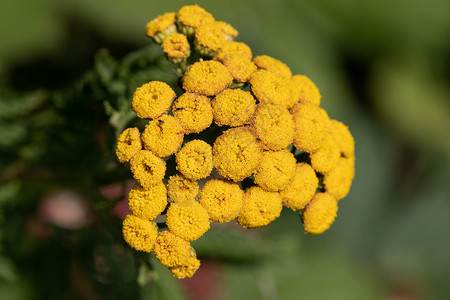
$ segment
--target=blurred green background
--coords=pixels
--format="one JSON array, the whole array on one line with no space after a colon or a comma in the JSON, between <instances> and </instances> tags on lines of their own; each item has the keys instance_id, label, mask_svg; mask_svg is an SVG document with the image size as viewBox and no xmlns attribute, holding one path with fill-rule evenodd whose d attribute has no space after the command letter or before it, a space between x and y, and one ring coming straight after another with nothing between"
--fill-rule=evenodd
<instances>
[{"instance_id":1,"label":"blurred green background","mask_svg":"<svg viewBox=\"0 0 450 300\"><path fill-rule=\"evenodd\" d=\"M294 74L306 74L315 82L323 95L322 104L330 116L348 125L356 141L356 174L350 194L339 203L338 218L329 231L320 236L305 236L296 213L286 210L278 220L261 230L238 231L232 226L217 226L194 244L204 265L193 279L176 281L156 262L130 250L121 239L120 218L110 214L124 193L129 172L115 164L113 154L114 133L101 101L106 100L117 106L145 79L174 80L166 64L156 61L161 50L150 46L151 57L144 61L138 56L126 55L152 43L144 35L145 23L163 13L178 10L185 1L101 0L93 1L17 0L0 3L0 211L0 299L403 299L450 299L450 55L450 2L445 0L415 0L367 1L343 0L305 1L283 0L197 1L217 19L231 23L240 33L237 39L250 45L255 55L266 54L279 59L289 65ZM135 74L152 65L152 73Z\"/></svg>"}]
</instances>

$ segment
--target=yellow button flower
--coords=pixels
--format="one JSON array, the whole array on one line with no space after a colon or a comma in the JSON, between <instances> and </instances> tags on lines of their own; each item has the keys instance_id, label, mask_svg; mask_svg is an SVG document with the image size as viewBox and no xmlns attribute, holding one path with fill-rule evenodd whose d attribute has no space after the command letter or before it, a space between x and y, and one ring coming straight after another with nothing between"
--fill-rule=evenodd
<instances>
[{"instance_id":1,"label":"yellow button flower","mask_svg":"<svg viewBox=\"0 0 450 300\"><path fill-rule=\"evenodd\" d=\"M136 90L133 96L131 110L135 112L139 118L157 118L166 112L169 108L172 103L172 100L176 97L175 92L166 83L158 81L153 81L143 85Z\"/></svg>"},{"instance_id":2,"label":"yellow button flower","mask_svg":"<svg viewBox=\"0 0 450 300\"><path fill-rule=\"evenodd\" d=\"M319 149L323 143L328 129L329 119L325 111L318 107L310 103L298 103L292 108L291 113L293 116L295 126L295 130L293 144L297 149L311 153Z\"/></svg>"},{"instance_id":3,"label":"yellow button flower","mask_svg":"<svg viewBox=\"0 0 450 300\"><path fill-rule=\"evenodd\" d=\"M257 69L256 65L252 61L246 57L242 55L238 54L228 54L223 57L221 61L227 68L233 77L236 82L248 82L251 76Z\"/></svg>"},{"instance_id":4,"label":"yellow button flower","mask_svg":"<svg viewBox=\"0 0 450 300\"><path fill-rule=\"evenodd\" d=\"M254 112L256 107L255 100L251 93L240 89L226 89L215 97L212 101L212 111L215 122L220 126L228 125L234 127L243 125L247 123Z\"/></svg>"},{"instance_id":5,"label":"yellow button flower","mask_svg":"<svg viewBox=\"0 0 450 300\"><path fill-rule=\"evenodd\" d=\"M292 153L285 149L278 151L264 151L262 157L260 164L254 173L255 183L262 187L264 190L271 191L279 191L287 187L287 186L295 174L296 166L296 160Z\"/></svg>"},{"instance_id":6,"label":"yellow button flower","mask_svg":"<svg viewBox=\"0 0 450 300\"><path fill-rule=\"evenodd\" d=\"M199 186L197 182L192 180L188 179L181 174L177 174L169 177L168 183L167 185L168 195L171 201L177 203L194 200L197 195L199 191Z\"/></svg>"},{"instance_id":7,"label":"yellow button flower","mask_svg":"<svg viewBox=\"0 0 450 300\"><path fill-rule=\"evenodd\" d=\"M156 218L159 214L163 212L167 205L167 193L166 186L161 182L154 185L148 189L145 189L137 183L129 193L128 200L129 207L132 213L136 216L145 219L152 220Z\"/></svg>"},{"instance_id":8,"label":"yellow button flower","mask_svg":"<svg viewBox=\"0 0 450 300\"><path fill-rule=\"evenodd\" d=\"M254 58L253 61L260 69L264 69L265 70L270 71L286 79L291 79L292 75L290 68L285 64L277 59L274 58L267 55L261 55Z\"/></svg>"},{"instance_id":9,"label":"yellow button flower","mask_svg":"<svg viewBox=\"0 0 450 300\"><path fill-rule=\"evenodd\" d=\"M245 127L240 127L238 128L232 128L226 131L220 136L217 138L213 146L213 163L219 174L234 181L240 181L250 176L259 164L262 154L262 145L257 141L255 136Z\"/></svg>"},{"instance_id":10,"label":"yellow button flower","mask_svg":"<svg viewBox=\"0 0 450 300\"><path fill-rule=\"evenodd\" d=\"M150 252L154 249L158 233L156 224L148 220L142 219L133 215L127 215L123 222L123 226L122 230L125 241L133 248L139 251Z\"/></svg>"},{"instance_id":11,"label":"yellow button flower","mask_svg":"<svg viewBox=\"0 0 450 300\"><path fill-rule=\"evenodd\" d=\"M343 156L349 158L354 156L355 148L355 143L352 135L349 130L347 126L340 122L336 120L330 120L330 124L328 129L330 134L334 137L339 146L340 151Z\"/></svg>"},{"instance_id":12,"label":"yellow button flower","mask_svg":"<svg viewBox=\"0 0 450 300\"><path fill-rule=\"evenodd\" d=\"M153 152L157 157L166 157L176 152L180 147L183 141L184 131L182 127L175 117L167 115L164 115L159 118L148 122L142 134L141 138L145 148Z\"/></svg>"},{"instance_id":13,"label":"yellow button flower","mask_svg":"<svg viewBox=\"0 0 450 300\"><path fill-rule=\"evenodd\" d=\"M142 149L142 145L140 137L140 131L136 128L127 128L120 134L117 140L116 155L119 161L119 162L123 163L127 162Z\"/></svg>"},{"instance_id":14,"label":"yellow button flower","mask_svg":"<svg viewBox=\"0 0 450 300\"><path fill-rule=\"evenodd\" d=\"M190 53L190 46L187 39L185 35L178 33L172 33L164 40L162 44L162 48L168 59L174 63L180 63L184 61L189 57Z\"/></svg>"},{"instance_id":15,"label":"yellow button flower","mask_svg":"<svg viewBox=\"0 0 450 300\"><path fill-rule=\"evenodd\" d=\"M198 94L186 92L174 101L173 108L173 115L179 122L187 134L192 133L197 133L202 131L210 126L213 120L213 115L210 101L208 97Z\"/></svg>"},{"instance_id":16,"label":"yellow button flower","mask_svg":"<svg viewBox=\"0 0 450 300\"><path fill-rule=\"evenodd\" d=\"M265 226L279 217L282 210L282 201L279 193L266 191L257 186L253 186L244 193L244 204L237 219L236 218L237 223L246 228L255 228Z\"/></svg>"},{"instance_id":17,"label":"yellow button flower","mask_svg":"<svg viewBox=\"0 0 450 300\"><path fill-rule=\"evenodd\" d=\"M190 255L190 251L191 247L189 242L185 240L174 234L168 230L164 230L166 231L159 232L154 249L155 257L164 265L170 267L175 267L185 265Z\"/></svg>"},{"instance_id":18,"label":"yellow button flower","mask_svg":"<svg viewBox=\"0 0 450 300\"><path fill-rule=\"evenodd\" d=\"M249 59L250 61L252 58L252 52L250 47L244 43L240 42L232 41L223 45L214 58L214 60L222 61L225 56L231 54L238 54L243 56Z\"/></svg>"},{"instance_id":19,"label":"yellow button flower","mask_svg":"<svg viewBox=\"0 0 450 300\"><path fill-rule=\"evenodd\" d=\"M215 21L216 25L222 32L225 36L226 40L229 42L233 41L233 39L237 37L238 33L239 32L228 23L223 21Z\"/></svg>"},{"instance_id":20,"label":"yellow button flower","mask_svg":"<svg viewBox=\"0 0 450 300\"><path fill-rule=\"evenodd\" d=\"M212 22L214 23L209 23L201 26L196 29L195 34L195 38L194 42L196 49L201 55L214 56L217 51L225 44L228 43L224 33L222 32L220 23L216 22Z\"/></svg>"},{"instance_id":21,"label":"yellow button flower","mask_svg":"<svg viewBox=\"0 0 450 300\"><path fill-rule=\"evenodd\" d=\"M189 67L183 78L183 87L186 91L200 94L208 96L213 96L219 93L228 87L232 83L233 77L225 66L219 62L215 61L199 61Z\"/></svg>"},{"instance_id":22,"label":"yellow button flower","mask_svg":"<svg viewBox=\"0 0 450 300\"><path fill-rule=\"evenodd\" d=\"M207 143L202 140L194 140L185 144L176 155L177 170L178 170L187 178L194 180L205 178L210 175L213 168L212 153L212 147Z\"/></svg>"},{"instance_id":23,"label":"yellow button flower","mask_svg":"<svg viewBox=\"0 0 450 300\"><path fill-rule=\"evenodd\" d=\"M166 37L172 33L176 32L176 13L171 12L161 15L147 23L146 28L146 35L153 38L156 43L161 44Z\"/></svg>"},{"instance_id":24,"label":"yellow button flower","mask_svg":"<svg viewBox=\"0 0 450 300\"><path fill-rule=\"evenodd\" d=\"M320 173L325 173L331 170L336 166L341 155L339 145L331 134L326 134L324 141L321 147L316 151L310 155L311 165L313 169Z\"/></svg>"},{"instance_id":25,"label":"yellow button flower","mask_svg":"<svg viewBox=\"0 0 450 300\"><path fill-rule=\"evenodd\" d=\"M265 70L258 70L251 75L250 82L252 91L258 100L263 103L275 103L285 107L289 106L291 102L291 85L282 77L272 72Z\"/></svg>"},{"instance_id":26,"label":"yellow button flower","mask_svg":"<svg viewBox=\"0 0 450 300\"><path fill-rule=\"evenodd\" d=\"M293 83L296 101L299 101L305 103L310 103L319 107L321 99L321 95L316 85L307 77L303 75L295 75L290 79Z\"/></svg>"},{"instance_id":27,"label":"yellow button flower","mask_svg":"<svg viewBox=\"0 0 450 300\"><path fill-rule=\"evenodd\" d=\"M336 166L330 171L325 174L323 180L326 191L334 196L338 200L342 199L349 193L353 178L355 173L354 164L354 157L346 158L341 156Z\"/></svg>"},{"instance_id":28,"label":"yellow button flower","mask_svg":"<svg viewBox=\"0 0 450 300\"><path fill-rule=\"evenodd\" d=\"M263 103L258 105L257 111L252 120L252 125L258 137L263 143L266 148L272 150L280 150L287 147L288 145L292 143L294 134L294 124L293 117L286 108L280 105L272 103Z\"/></svg>"},{"instance_id":29,"label":"yellow button flower","mask_svg":"<svg viewBox=\"0 0 450 300\"><path fill-rule=\"evenodd\" d=\"M327 193L317 193L308 204L303 212L302 217L304 227L304 231L309 234L320 234L327 230L331 225L334 221L337 215L338 208L337 201L333 196Z\"/></svg>"},{"instance_id":30,"label":"yellow button flower","mask_svg":"<svg viewBox=\"0 0 450 300\"><path fill-rule=\"evenodd\" d=\"M167 219L166 223L169 231L182 238L188 241L194 241L200 237L209 230L210 226L209 214L203 206L194 200L177 203L171 203L167 211Z\"/></svg>"},{"instance_id":31,"label":"yellow button flower","mask_svg":"<svg viewBox=\"0 0 450 300\"><path fill-rule=\"evenodd\" d=\"M183 33L187 35L192 35L198 27L215 21L214 17L204 9L196 5L188 5L182 7L178 12L178 20L180 24L180 28Z\"/></svg>"},{"instance_id":32,"label":"yellow button flower","mask_svg":"<svg viewBox=\"0 0 450 300\"><path fill-rule=\"evenodd\" d=\"M130 160L130 168L133 175L137 182L142 186L147 189L161 182L165 175L166 167L165 162L160 158L154 155L151 151L146 150L142 150Z\"/></svg>"},{"instance_id":33,"label":"yellow button flower","mask_svg":"<svg viewBox=\"0 0 450 300\"><path fill-rule=\"evenodd\" d=\"M173 276L179 279L189 278L192 277L199 268L201 263L195 256L190 256L185 264L180 266L170 268L170 270Z\"/></svg>"},{"instance_id":34,"label":"yellow button flower","mask_svg":"<svg viewBox=\"0 0 450 300\"><path fill-rule=\"evenodd\" d=\"M228 181L215 179L207 181L199 194L199 201L209 214L211 221L222 223L231 221L238 216L243 204L243 199L244 193L241 189L238 184Z\"/></svg>"},{"instance_id":35,"label":"yellow button flower","mask_svg":"<svg viewBox=\"0 0 450 300\"><path fill-rule=\"evenodd\" d=\"M305 163L297 163L295 174L291 181L285 189L280 191L280 193L283 203L283 205L293 210L302 210L308 203L312 198L317 190L319 181L314 171L310 165Z\"/></svg>"}]
</instances>

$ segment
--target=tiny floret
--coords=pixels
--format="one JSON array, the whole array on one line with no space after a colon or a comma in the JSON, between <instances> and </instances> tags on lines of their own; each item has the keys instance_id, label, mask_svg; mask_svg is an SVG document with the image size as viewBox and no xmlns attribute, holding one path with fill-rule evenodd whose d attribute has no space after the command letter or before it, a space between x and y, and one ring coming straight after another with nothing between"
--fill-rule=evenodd
<instances>
[{"instance_id":1,"label":"tiny floret","mask_svg":"<svg viewBox=\"0 0 450 300\"><path fill-rule=\"evenodd\" d=\"M138 128L127 128L120 134L117 140L116 156L121 163L129 162L130 159L135 155L142 149L142 145Z\"/></svg>"},{"instance_id":2,"label":"tiny floret","mask_svg":"<svg viewBox=\"0 0 450 300\"><path fill-rule=\"evenodd\" d=\"M192 277L199 268L201 263L199 259L198 259L194 256L190 256L185 264L175 267L170 268L170 270L173 276L179 279L189 278Z\"/></svg>"},{"instance_id":3,"label":"tiny floret","mask_svg":"<svg viewBox=\"0 0 450 300\"><path fill-rule=\"evenodd\" d=\"M159 214L163 212L167 205L167 190L165 186L162 181L152 186L148 189L145 189L137 183L129 193L128 200L129 207L131 212L136 216L145 219L152 220L156 218Z\"/></svg>"},{"instance_id":4,"label":"tiny floret","mask_svg":"<svg viewBox=\"0 0 450 300\"><path fill-rule=\"evenodd\" d=\"M302 210L308 203L312 198L317 190L319 181L316 174L313 169L309 164L305 163L297 163L295 174L291 181L285 189L280 191L280 193L283 203L283 205L293 210Z\"/></svg>"},{"instance_id":5,"label":"tiny floret","mask_svg":"<svg viewBox=\"0 0 450 300\"><path fill-rule=\"evenodd\" d=\"M170 176L167 185L168 195L171 201L177 203L194 200L199 192L199 186L197 182L189 179L185 177L181 174L175 174L177 175Z\"/></svg>"},{"instance_id":6,"label":"tiny floret","mask_svg":"<svg viewBox=\"0 0 450 300\"><path fill-rule=\"evenodd\" d=\"M321 147L316 151L310 155L311 165L315 171L321 173L325 173L331 170L336 166L341 155L339 145L331 134L326 134L324 141Z\"/></svg>"},{"instance_id":7,"label":"tiny floret","mask_svg":"<svg viewBox=\"0 0 450 300\"><path fill-rule=\"evenodd\" d=\"M160 158L154 155L151 151L146 150L142 150L134 156L130 161L130 167L134 177L139 184L145 188L148 189L162 181L165 175L166 167L165 162Z\"/></svg>"},{"instance_id":8,"label":"tiny floret","mask_svg":"<svg viewBox=\"0 0 450 300\"><path fill-rule=\"evenodd\" d=\"M188 35L192 35L198 27L215 21L214 17L204 9L196 5L188 5L183 7L177 12L178 19L182 33Z\"/></svg>"},{"instance_id":9,"label":"tiny floret","mask_svg":"<svg viewBox=\"0 0 450 300\"><path fill-rule=\"evenodd\" d=\"M330 120L330 124L328 129L330 134L334 137L339 146L340 151L343 156L349 158L354 156L355 148L355 143L352 135L349 130L347 126L340 122L336 120Z\"/></svg>"},{"instance_id":10,"label":"tiny floret","mask_svg":"<svg viewBox=\"0 0 450 300\"><path fill-rule=\"evenodd\" d=\"M172 203L167 211L167 219L166 223L168 227L169 231L188 241L192 241L196 240L209 230L210 226L209 214L203 206L198 202L194 200L177 203Z\"/></svg>"},{"instance_id":11,"label":"tiny floret","mask_svg":"<svg viewBox=\"0 0 450 300\"><path fill-rule=\"evenodd\" d=\"M202 131L210 126L213 120L213 115L210 101L208 97L199 94L186 92L174 101L173 108L173 115L179 122L187 134L192 133L197 133Z\"/></svg>"},{"instance_id":12,"label":"tiny floret","mask_svg":"<svg viewBox=\"0 0 450 300\"><path fill-rule=\"evenodd\" d=\"M191 247L189 242L174 234L168 230L159 232L156 242L154 250L155 256L163 265L170 267L176 267L182 265L186 263L190 255L190 251Z\"/></svg>"},{"instance_id":13,"label":"tiny floret","mask_svg":"<svg viewBox=\"0 0 450 300\"><path fill-rule=\"evenodd\" d=\"M188 91L208 96L213 96L219 93L225 89L231 84L233 77L225 66L219 62L215 61L199 61L190 66L183 78L183 88Z\"/></svg>"},{"instance_id":14,"label":"tiny floret","mask_svg":"<svg viewBox=\"0 0 450 300\"><path fill-rule=\"evenodd\" d=\"M193 180L197 180L208 177L213 169L212 152L212 148L209 144L202 140L194 140L185 144L176 155L177 170L181 172L186 178Z\"/></svg>"},{"instance_id":15,"label":"tiny floret","mask_svg":"<svg viewBox=\"0 0 450 300\"><path fill-rule=\"evenodd\" d=\"M205 25L198 27L195 33L195 38L194 42L195 42L196 49L200 54L210 56L214 56L216 52L225 44L228 43L224 33L222 32L220 23L216 22L212 22L214 23L209 23Z\"/></svg>"},{"instance_id":16,"label":"tiny floret","mask_svg":"<svg viewBox=\"0 0 450 300\"><path fill-rule=\"evenodd\" d=\"M285 149L278 151L264 151L262 157L260 164L254 173L255 182L265 190L270 191L279 191L287 187L289 183L294 176L296 167L296 160L292 153Z\"/></svg>"},{"instance_id":17,"label":"tiny floret","mask_svg":"<svg viewBox=\"0 0 450 300\"><path fill-rule=\"evenodd\" d=\"M151 21L147 23L146 28L146 36L153 38L156 43L161 44L166 37L172 33L176 32L176 13L170 12L157 17Z\"/></svg>"},{"instance_id":18,"label":"tiny floret","mask_svg":"<svg viewBox=\"0 0 450 300\"><path fill-rule=\"evenodd\" d=\"M215 97L212 101L212 111L215 122L220 126L228 125L234 127L244 125L249 122L250 117L253 115L257 103L251 93L240 89L226 89Z\"/></svg>"},{"instance_id":19,"label":"tiny floret","mask_svg":"<svg viewBox=\"0 0 450 300\"><path fill-rule=\"evenodd\" d=\"M355 173L354 164L354 157L346 158L341 156L336 166L330 171L325 174L323 180L326 191L334 196L337 200L341 200L343 198L349 193L353 178Z\"/></svg>"},{"instance_id":20,"label":"tiny floret","mask_svg":"<svg viewBox=\"0 0 450 300\"><path fill-rule=\"evenodd\" d=\"M151 221L139 218L133 215L127 215L123 222L122 230L125 241L133 248L139 251L147 252L151 252L154 248L156 241L158 233L156 224Z\"/></svg>"},{"instance_id":21,"label":"tiny floret","mask_svg":"<svg viewBox=\"0 0 450 300\"><path fill-rule=\"evenodd\" d=\"M258 68L273 72L274 73L282 77L287 79L291 78L292 74L290 69L287 65L280 61L274 58L267 55L261 55L254 58L253 61L258 67Z\"/></svg>"},{"instance_id":22,"label":"tiny floret","mask_svg":"<svg viewBox=\"0 0 450 300\"><path fill-rule=\"evenodd\" d=\"M181 125L175 117L167 115L164 115L159 118L148 122L142 134L141 138L145 148L153 152L157 157L166 157L176 152L180 147L183 141L184 131Z\"/></svg>"},{"instance_id":23,"label":"tiny floret","mask_svg":"<svg viewBox=\"0 0 450 300\"><path fill-rule=\"evenodd\" d=\"M236 82L248 82L251 76L257 69L256 65L252 61L246 57L242 55L238 54L228 54L223 57L222 62L227 68L233 77Z\"/></svg>"},{"instance_id":24,"label":"tiny floret","mask_svg":"<svg viewBox=\"0 0 450 300\"><path fill-rule=\"evenodd\" d=\"M304 231L309 234L320 234L327 230L331 225L334 221L337 215L338 206L337 201L331 194L325 193L317 193L308 204L303 212L302 217L304 227Z\"/></svg>"},{"instance_id":25,"label":"tiny floret","mask_svg":"<svg viewBox=\"0 0 450 300\"><path fill-rule=\"evenodd\" d=\"M170 86L163 82L157 81L152 81L143 85L136 90L133 96L131 109L136 113L138 117L143 118L157 118L166 112L169 108L172 103L172 100L176 97L175 93Z\"/></svg>"},{"instance_id":26,"label":"tiny floret","mask_svg":"<svg viewBox=\"0 0 450 300\"><path fill-rule=\"evenodd\" d=\"M253 73L250 79L250 82L252 91L258 100L263 103L275 103L285 107L289 106L291 102L291 85L282 77L272 72L265 70L261 69Z\"/></svg>"},{"instance_id":27,"label":"tiny floret","mask_svg":"<svg viewBox=\"0 0 450 300\"><path fill-rule=\"evenodd\" d=\"M222 61L225 56L231 54L238 54L243 56L249 59L250 61L252 58L252 52L250 47L244 43L240 42L232 41L223 45L222 47L214 58L216 60Z\"/></svg>"},{"instance_id":28,"label":"tiny floret","mask_svg":"<svg viewBox=\"0 0 450 300\"><path fill-rule=\"evenodd\" d=\"M164 52L170 61L174 63L180 63L184 61L189 57L190 53L190 46L187 39L185 35L178 33L172 33L163 41L162 46Z\"/></svg>"},{"instance_id":29,"label":"tiny floret","mask_svg":"<svg viewBox=\"0 0 450 300\"><path fill-rule=\"evenodd\" d=\"M307 77L303 75L294 75L291 79L293 86L295 97L295 102L311 103L312 104L318 106L320 105L321 97L319 90L315 84Z\"/></svg>"}]
</instances>

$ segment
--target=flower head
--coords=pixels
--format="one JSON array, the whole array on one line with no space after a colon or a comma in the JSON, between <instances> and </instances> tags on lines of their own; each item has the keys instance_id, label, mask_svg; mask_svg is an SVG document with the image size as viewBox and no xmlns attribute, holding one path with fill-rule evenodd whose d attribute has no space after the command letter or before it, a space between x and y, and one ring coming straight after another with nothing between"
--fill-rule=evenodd
<instances>
[{"instance_id":1,"label":"flower head","mask_svg":"<svg viewBox=\"0 0 450 300\"><path fill-rule=\"evenodd\" d=\"M189 242L174 234L168 230L158 232L158 236L156 239L156 243L154 248L154 252L157 259L164 265L170 267L175 267L183 265L186 263L190 255L190 251L191 247Z\"/></svg>"},{"instance_id":2,"label":"flower head","mask_svg":"<svg viewBox=\"0 0 450 300\"><path fill-rule=\"evenodd\" d=\"M152 151L156 155L159 157L166 157L176 152L180 147L183 141L184 131L182 127L175 117L167 115L164 115L159 118L148 122L142 134L141 138L145 148Z\"/></svg>"},{"instance_id":3,"label":"flower head","mask_svg":"<svg viewBox=\"0 0 450 300\"><path fill-rule=\"evenodd\" d=\"M178 20L180 24L180 28L183 33L187 35L192 35L195 31L195 29L203 25L214 22L215 20L213 16L205 10L197 5L188 5L182 7L178 12L177 17L178 15Z\"/></svg>"},{"instance_id":4,"label":"flower head","mask_svg":"<svg viewBox=\"0 0 450 300\"><path fill-rule=\"evenodd\" d=\"M317 190L319 181L314 171L310 165L306 163L300 163L296 165L296 170L294 176L291 181L285 189L280 191L280 193L283 203L283 205L294 210L302 210L308 203L312 198Z\"/></svg>"},{"instance_id":5,"label":"flower head","mask_svg":"<svg viewBox=\"0 0 450 300\"><path fill-rule=\"evenodd\" d=\"M225 44L227 43L226 37L222 30L222 25L218 22L212 22L214 23L209 23L201 26L196 29L195 34L195 38L194 43L195 41L196 50L202 55L210 56L214 56L216 52Z\"/></svg>"},{"instance_id":6,"label":"flower head","mask_svg":"<svg viewBox=\"0 0 450 300\"><path fill-rule=\"evenodd\" d=\"M295 99L296 102L310 103L314 105L318 106L320 105L321 97L319 90L313 82L307 77L303 75L294 75L291 79L294 87Z\"/></svg>"},{"instance_id":7,"label":"flower head","mask_svg":"<svg viewBox=\"0 0 450 300\"><path fill-rule=\"evenodd\" d=\"M286 79L272 72L265 70L261 69L253 73L250 79L250 82L252 91L258 100L263 103L275 103L285 107L288 107L291 101L291 86Z\"/></svg>"},{"instance_id":8,"label":"flower head","mask_svg":"<svg viewBox=\"0 0 450 300\"><path fill-rule=\"evenodd\" d=\"M176 95L174 91L166 83L158 81L152 81L143 85L136 90L133 96L131 109L136 113L138 117L143 118L157 118L166 112L169 108L172 102Z\"/></svg>"},{"instance_id":9,"label":"flower head","mask_svg":"<svg viewBox=\"0 0 450 300\"><path fill-rule=\"evenodd\" d=\"M117 142L116 155L119 161L119 162L123 163L127 162L142 149L142 145L140 137L140 131L136 128L127 128L118 136Z\"/></svg>"},{"instance_id":10,"label":"flower head","mask_svg":"<svg viewBox=\"0 0 450 300\"><path fill-rule=\"evenodd\" d=\"M194 180L205 178L210 175L213 168L212 153L212 147L207 143L202 140L194 140L185 144L176 155L177 170L178 170L187 178Z\"/></svg>"},{"instance_id":11,"label":"flower head","mask_svg":"<svg viewBox=\"0 0 450 300\"><path fill-rule=\"evenodd\" d=\"M156 43L161 44L166 37L172 33L176 32L176 13L171 12L161 15L147 23L146 28L146 35L153 38Z\"/></svg>"},{"instance_id":12,"label":"flower head","mask_svg":"<svg viewBox=\"0 0 450 300\"><path fill-rule=\"evenodd\" d=\"M240 89L226 89L215 97L211 102L213 115L215 122L220 126L226 125L234 127L246 124L255 111L255 100L251 93Z\"/></svg>"},{"instance_id":13,"label":"flower head","mask_svg":"<svg viewBox=\"0 0 450 300\"><path fill-rule=\"evenodd\" d=\"M279 193L266 191L258 186L253 186L244 193L244 204L236 221L239 224L246 228L253 228L265 226L279 217L282 210L282 201Z\"/></svg>"},{"instance_id":14,"label":"flower head","mask_svg":"<svg viewBox=\"0 0 450 300\"><path fill-rule=\"evenodd\" d=\"M174 63L180 63L184 61L189 57L190 53L190 46L187 39L185 35L178 33L172 33L163 41L162 46L164 52L170 61Z\"/></svg>"},{"instance_id":15,"label":"flower head","mask_svg":"<svg viewBox=\"0 0 450 300\"><path fill-rule=\"evenodd\" d=\"M188 91L208 96L213 96L219 93L225 89L231 84L233 77L225 66L219 62L215 61L199 61L190 66L183 78L183 88Z\"/></svg>"},{"instance_id":16,"label":"flower head","mask_svg":"<svg viewBox=\"0 0 450 300\"><path fill-rule=\"evenodd\" d=\"M260 164L254 173L255 182L265 190L270 191L279 191L287 187L289 183L294 176L296 167L296 160L292 153L285 149L278 151L264 151L262 157Z\"/></svg>"},{"instance_id":17,"label":"flower head","mask_svg":"<svg viewBox=\"0 0 450 300\"><path fill-rule=\"evenodd\" d=\"M172 275L179 279L189 278L193 276L200 266L201 262L196 257L191 255L188 259L185 264L175 267L170 268Z\"/></svg>"},{"instance_id":18,"label":"flower head","mask_svg":"<svg viewBox=\"0 0 450 300\"><path fill-rule=\"evenodd\" d=\"M236 183L223 180L214 179L206 182L199 194L199 201L209 214L211 221L222 223L224 222L228 222L234 219L238 216L243 204L243 197L244 193Z\"/></svg>"},{"instance_id":19,"label":"flower head","mask_svg":"<svg viewBox=\"0 0 450 300\"><path fill-rule=\"evenodd\" d=\"M306 207L302 215L302 218L304 227L304 231L309 234L320 234L327 230L334 221L337 215L338 208L336 199L330 194L326 193L316 193Z\"/></svg>"},{"instance_id":20,"label":"flower head","mask_svg":"<svg viewBox=\"0 0 450 300\"><path fill-rule=\"evenodd\" d=\"M354 157L347 158L345 157L340 157L336 166L330 171L324 174L324 178L323 180L326 192L332 195L338 200L344 198L349 192L355 172L354 165Z\"/></svg>"},{"instance_id":21,"label":"flower head","mask_svg":"<svg viewBox=\"0 0 450 300\"><path fill-rule=\"evenodd\" d=\"M216 60L222 61L225 56L231 54L238 54L248 58L250 61L252 58L252 52L249 46L244 43L240 42L232 41L223 45L219 50L214 58Z\"/></svg>"},{"instance_id":22,"label":"flower head","mask_svg":"<svg viewBox=\"0 0 450 300\"><path fill-rule=\"evenodd\" d=\"M148 220L142 219L133 215L127 215L123 222L123 235L126 242L133 248L139 251L150 252L154 249L158 233L156 224Z\"/></svg>"},{"instance_id":23,"label":"flower head","mask_svg":"<svg viewBox=\"0 0 450 300\"><path fill-rule=\"evenodd\" d=\"M349 158L354 156L355 148L355 143L353 137L350 132L347 126L340 122L336 120L330 120L330 124L328 129L329 133L333 136L338 144L341 154L346 157Z\"/></svg>"},{"instance_id":24,"label":"flower head","mask_svg":"<svg viewBox=\"0 0 450 300\"><path fill-rule=\"evenodd\" d=\"M325 173L329 171L335 167L341 155L339 145L331 134L327 134L321 147L315 152L310 154L311 164L314 170L320 173Z\"/></svg>"},{"instance_id":25,"label":"flower head","mask_svg":"<svg viewBox=\"0 0 450 300\"><path fill-rule=\"evenodd\" d=\"M157 184L161 182L165 175L166 167L165 162L160 158L154 155L151 151L146 150L142 150L134 156L130 161L130 167L134 177L139 184L145 188L148 189Z\"/></svg>"},{"instance_id":26,"label":"flower head","mask_svg":"<svg viewBox=\"0 0 450 300\"><path fill-rule=\"evenodd\" d=\"M256 65L249 59L247 57L240 54L228 54L223 57L221 61L227 68L233 77L236 82L248 82L251 76L257 69Z\"/></svg>"},{"instance_id":27,"label":"flower head","mask_svg":"<svg viewBox=\"0 0 450 300\"><path fill-rule=\"evenodd\" d=\"M199 186L197 182L189 179L185 177L181 174L175 174L177 175L170 176L168 182L167 187L168 191L168 195L171 201L177 203L194 200L197 195L199 190Z\"/></svg>"},{"instance_id":28,"label":"flower head","mask_svg":"<svg viewBox=\"0 0 450 300\"><path fill-rule=\"evenodd\" d=\"M153 220L161 213L163 212L167 205L167 192L166 187L161 180L161 182L156 184L152 186L148 189L144 189L143 187L138 184L137 183L129 193L128 200L129 207L131 211L134 215L143 219Z\"/></svg>"},{"instance_id":29,"label":"flower head","mask_svg":"<svg viewBox=\"0 0 450 300\"><path fill-rule=\"evenodd\" d=\"M209 215L205 208L198 202L194 200L177 203L171 203L167 212L167 219L166 223L169 230L176 235L188 241L194 241L203 235L210 227Z\"/></svg>"},{"instance_id":30,"label":"flower head","mask_svg":"<svg viewBox=\"0 0 450 300\"><path fill-rule=\"evenodd\" d=\"M173 115L179 122L187 134L192 133L197 133L202 131L210 126L213 120L213 115L210 101L208 97L199 94L186 92L174 101L173 108Z\"/></svg>"},{"instance_id":31,"label":"flower head","mask_svg":"<svg viewBox=\"0 0 450 300\"><path fill-rule=\"evenodd\" d=\"M287 79L291 78L292 74L289 67L287 65L280 61L274 58L267 55L261 55L254 58L253 61L258 67L258 68L273 72L274 73L282 77Z\"/></svg>"}]
</instances>

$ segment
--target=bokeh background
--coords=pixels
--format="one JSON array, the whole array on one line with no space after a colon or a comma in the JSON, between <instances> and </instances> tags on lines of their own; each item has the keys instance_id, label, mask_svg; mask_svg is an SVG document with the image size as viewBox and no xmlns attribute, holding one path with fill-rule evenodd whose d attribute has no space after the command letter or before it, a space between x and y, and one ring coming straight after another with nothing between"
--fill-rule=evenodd
<instances>
[{"instance_id":1,"label":"bokeh background","mask_svg":"<svg viewBox=\"0 0 450 300\"><path fill-rule=\"evenodd\" d=\"M279 219L262 230L243 231L219 225L198 241L196 248L204 263L193 279L176 281L157 263L131 251L121 239L120 216L124 211L122 198L130 184L131 175L113 164L113 130L100 102L119 93L121 79L132 89L133 66L121 73L108 72L109 68L126 60L136 64L128 55L152 43L144 35L145 23L162 13L179 9L186 1L102 0L92 1L16 0L0 2L0 299L333 299L450 299L450 98L450 2L446 0L379 0L268 1L262 0L196 1L218 19L231 23L240 33L237 39L250 45L255 55L266 54L279 59L289 65L294 74L306 74L317 84L323 96L321 105L333 117L348 125L356 141L356 174L350 194L340 202L337 220L325 234L317 236L303 235L300 219L294 212L285 210ZM161 70L169 66L154 63L154 79L171 77ZM83 80L97 86L107 81L109 88L80 85ZM157 48L151 48L155 57L161 54Z\"/></svg>"}]
</instances>

